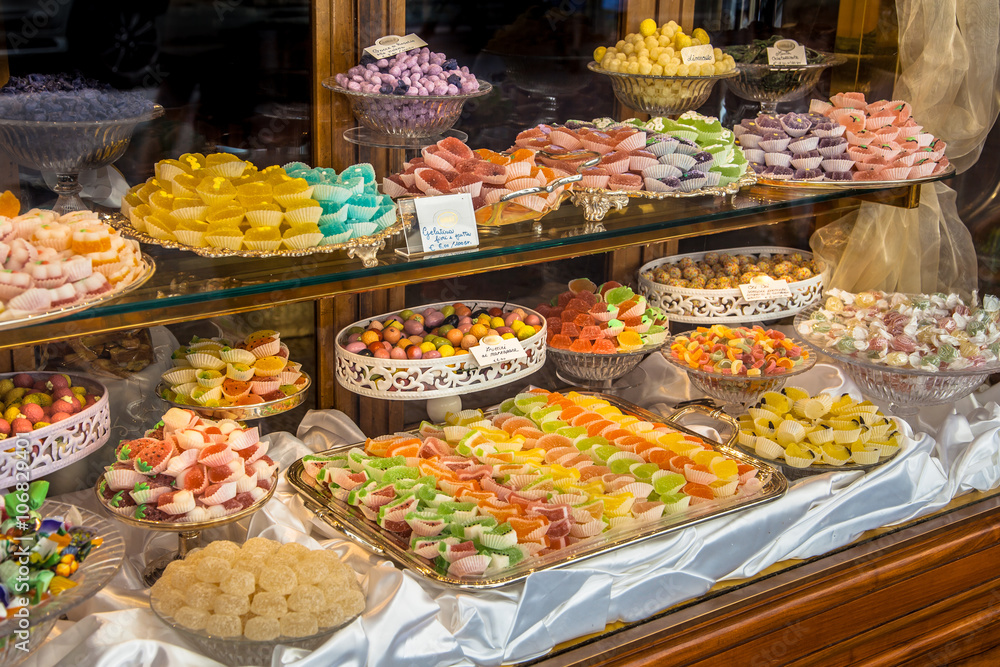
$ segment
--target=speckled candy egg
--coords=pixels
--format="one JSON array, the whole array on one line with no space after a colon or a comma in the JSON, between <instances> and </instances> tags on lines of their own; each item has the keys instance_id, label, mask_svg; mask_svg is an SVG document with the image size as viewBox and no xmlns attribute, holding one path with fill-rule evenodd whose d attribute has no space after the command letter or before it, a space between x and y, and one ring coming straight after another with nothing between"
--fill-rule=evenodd
<instances>
[{"instance_id":1,"label":"speckled candy egg","mask_svg":"<svg viewBox=\"0 0 1000 667\"><path fill-rule=\"evenodd\" d=\"M740 265L735 261L731 261L726 263L723 267L723 272L728 276L737 276L741 273Z\"/></svg>"},{"instance_id":2,"label":"speckled candy egg","mask_svg":"<svg viewBox=\"0 0 1000 667\"><path fill-rule=\"evenodd\" d=\"M694 266L695 264L694 260L689 257L684 257L679 260L678 265L681 269L683 269Z\"/></svg>"},{"instance_id":3,"label":"speckled candy egg","mask_svg":"<svg viewBox=\"0 0 1000 667\"><path fill-rule=\"evenodd\" d=\"M773 266L773 275L778 278L790 275L792 271L796 268L790 261L782 261Z\"/></svg>"},{"instance_id":4,"label":"speckled candy egg","mask_svg":"<svg viewBox=\"0 0 1000 667\"><path fill-rule=\"evenodd\" d=\"M798 281L802 280L806 280L814 276L813 271L807 267L803 266L794 270L792 274L793 278Z\"/></svg>"},{"instance_id":5,"label":"speckled candy egg","mask_svg":"<svg viewBox=\"0 0 1000 667\"><path fill-rule=\"evenodd\" d=\"M716 277L717 273L716 268L720 267L707 267L702 269L702 275L706 277L706 279L710 279Z\"/></svg>"},{"instance_id":6,"label":"speckled candy egg","mask_svg":"<svg viewBox=\"0 0 1000 667\"><path fill-rule=\"evenodd\" d=\"M745 267L751 263L751 256L747 255L739 255L735 258L740 267Z\"/></svg>"},{"instance_id":7,"label":"speckled candy egg","mask_svg":"<svg viewBox=\"0 0 1000 667\"><path fill-rule=\"evenodd\" d=\"M750 283L752 279L761 274L758 272L743 272L739 277L739 284L745 284Z\"/></svg>"},{"instance_id":8,"label":"speckled candy egg","mask_svg":"<svg viewBox=\"0 0 1000 667\"><path fill-rule=\"evenodd\" d=\"M800 253L796 252L789 255L789 261L796 263L800 263L804 261L804 256Z\"/></svg>"},{"instance_id":9,"label":"speckled candy egg","mask_svg":"<svg viewBox=\"0 0 1000 667\"><path fill-rule=\"evenodd\" d=\"M682 268L677 265L670 265L667 271L669 278L678 279L682 277L683 273Z\"/></svg>"},{"instance_id":10,"label":"speckled candy egg","mask_svg":"<svg viewBox=\"0 0 1000 667\"><path fill-rule=\"evenodd\" d=\"M728 276L719 276L717 279L720 289L732 289L735 285L735 278Z\"/></svg>"},{"instance_id":11,"label":"speckled candy egg","mask_svg":"<svg viewBox=\"0 0 1000 667\"><path fill-rule=\"evenodd\" d=\"M690 280L696 277L701 276L701 271L697 267L692 265L684 268L682 274L684 279Z\"/></svg>"},{"instance_id":12,"label":"speckled candy egg","mask_svg":"<svg viewBox=\"0 0 1000 667\"><path fill-rule=\"evenodd\" d=\"M715 264L719 263L720 259L719 253L715 252L707 252L704 257L704 262L711 264Z\"/></svg>"},{"instance_id":13,"label":"speckled candy egg","mask_svg":"<svg viewBox=\"0 0 1000 667\"><path fill-rule=\"evenodd\" d=\"M760 259L756 264L760 270L766 273L770 273L773 269L773 265L771 261L766 259Z\"/></svg>"},{"instance_id":14,"label":"speckled candy egg","mask_svg":"<svg viewBox=\"0 0 1000 667\"><path fill-rule=\"evenodd\" d=\"M670 277L667 271L661 268L660 268L651 273L651 277L648 278L658 283L665 284L670 278Z\"/></svg>"},{"instance_id":15,"label":"speckled candy egg","mask_svg":"<svg viewBox=\"0 0 1000 667\"><path fill-rule=\"evenodd\" d=\"M688 287L689 285L688 281L680 278L673 278L668 282L668 286L681 288L682 287Z\"/></svg>"},{"instance_id":16,"label":"speckled candy egg","mask_svg":"<svg viewBox=\"0 0 1000 667\"><path fill-rule=\"evenodd\" d=\"M694 289L705 289L707 282L706 278L702 275L697 275L690 280L690 287Z\"/></svg>"},{"instance_id":17,"label":"speckled candy egg","mask_svg":"<svg viewBox=\"0 0 1000 667\"><path fill-rule=\"evenodd\" d=\"M705 285L705 289L720 289L720 283L718 278L713 277L707 280Z\"/></svg>"},{"instance_id":18,"label":"speckled candy egg","mask_svg":"<svg viewBox=\"0 0 1000 667\"><path fill-rule=\"evenodd\" d=\"M718 259L718 264L725 265L734 260L734 258L731 254L727 253L720 253Z\"/></svg>"}]
</instances>

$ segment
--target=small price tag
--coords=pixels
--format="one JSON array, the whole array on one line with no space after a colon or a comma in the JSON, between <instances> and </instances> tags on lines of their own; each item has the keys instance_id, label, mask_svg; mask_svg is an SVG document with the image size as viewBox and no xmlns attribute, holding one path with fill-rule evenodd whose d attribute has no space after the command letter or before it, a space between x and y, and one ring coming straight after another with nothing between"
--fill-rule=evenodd
<instances>
[{"instance_id":1,"label":"small price tag","mask_svg":"<svg viewBox=\"0 0 1000 667\"><path fill-rule=\"evenodd\" d=\"M518 340L513 338L505 339L499 336L494 335L484 337L479 344L469 350L480 367L489 366L495 364L527 357L527 354Z\"/></svg>"},{"instance_id":2,"label":"small price tag","mask_svg":"<svg viewBox=\"0 0 1000 667\"><path fill-rule=\"evenodd\" d=\"M692 64L713 63L715 62L714 50L711 44L704 44L702 45L692 46L681 49L681 56L683 64L688 65Z\"/></svg>"},{"instance_id":3,"label":"small price tag","mask_svg":"<svg viewBox=\"0 0 1000 667\"><path fill-rule=\"evenodd\" d=\"M367 47L364 51L376 59L386 59L401 53L417 48L421 48L428 45L414 33L403 37L395 35L390 35L379 38L373 46Z\"/></svg>"},{"instance_id":4,"label":"small price tag","mask_svg":"<svg viewBox=\"0 0 1000 667\"><path fill-rule=\"evenodd\" d=\"M791 298L791 293L786 280L774 280L767 276L760 276L755 278L749 284L740 284L738 287L744 299L749 302L787 298Z\"/></svg>"},{"instance_id":5,"label":"small price tag","mask_svg":"<svg viewBox=\"0 0 1000 667\"><path fill-rule=\"evenodd\" d=\"M427 253L444 251L478 246L478 234L471 194L467 193L415 198L413 202L420 233L421 251Z\"/></svg>"},{"instance_id":6,"label":"small price tag","mask_svg":"<svg viewBox=\"0 0 1000 667\"><path fill-rule=\"evenodd\" d=\"M807 65L807 60L804 46L793 40L787 39L777 41L774 46L767 48L769 65L774 66L792 66Z\"/></svg>"}]
</instances>

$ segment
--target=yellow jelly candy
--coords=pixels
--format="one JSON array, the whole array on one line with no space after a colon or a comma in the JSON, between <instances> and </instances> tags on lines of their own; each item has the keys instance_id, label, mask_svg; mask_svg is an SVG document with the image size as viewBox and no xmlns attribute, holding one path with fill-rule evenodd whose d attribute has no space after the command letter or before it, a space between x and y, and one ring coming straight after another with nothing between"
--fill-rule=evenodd
<instances>
[{"instance_id":1,"label":"yellow jelly candy","mask_svg":"<svg viewBox=\"0 0 1000 667\"><path fill-rule=\"evenodd\" d=\"M640 335L633 331L625 331L620 333L617 338L620 346L631 348L642 347L642 340Z\"/></svg>"},{"instance_id":2,"label":"yellow jelly candy","mask_svg":"<svg viewBox=\"0 0 1000 667\"><path fill-rule=\"evenodd\" d=\"M640 23L639 30L640 34L644 37L650 36L657 32L658 28L656 21L650 18L647 18Z\"/></svg>"},{"instance_id":3,"label":"yellow jelly candy","mask_svg":"<svg viewBox=\"0 0 1000 667\"><path fill-rule=\"evenodd\" d=\"M701 44L710 44L710 38L706 31L701 28L696 28L692 33L692 38L699 40Z\"/></svg>"},{"instance_id":4,"label":"yellow jelly candy","mask_svg":"<svg viewBox=\"0 0 1000 667\"><path fill-rule=\"evenodd\" d=\"M708 450L702 449L692 454L690 458L697 464L711 466L712 462L717 458L723 458L721 455L713 450Z\"/></svg>"},{"instance_id":5,"label":"yellow jelly candy","mask_svg":"<svg viewBox=\"0 0 1000 667\"><path fill-rule=\"evenodd\" d=\"M783 414L790 411L792 403L790 399L785 395L779 392L770 391L763 394L762 398L766 406L773 412L777 414Z\"/></svg>"},{"instance_id":6,"label":"yellow jelly candy","mask_svg":"<svg viewBox=\"0 0 1000 667\"><path fill-rule=\"evenodd\" d=\"M737 477L739 473L736 461L720 457L711 461L709 465L711 472L721 479L726 480Z\"/></svg>"}]
</instances>

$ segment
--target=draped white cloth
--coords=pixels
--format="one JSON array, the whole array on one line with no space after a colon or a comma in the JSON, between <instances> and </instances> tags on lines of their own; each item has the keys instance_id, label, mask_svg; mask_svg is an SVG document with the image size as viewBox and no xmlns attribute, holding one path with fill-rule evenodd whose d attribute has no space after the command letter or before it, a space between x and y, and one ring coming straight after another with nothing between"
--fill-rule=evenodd
<instances>
[{"instance_id":1,"label":"draped white cloth","mask_svg":"<svg viewBox=\"0 0 1000 667\"><path fill-rule=\"evenodd\" d=\"M245 524L215 531L211 538L243 539L243 532L334 549L359 573L367 594L367 612L312 653L289 649L276 651L273 665L326 666L496 665L542 656L558 643L602 629L609 621L636 621L679 602L705 594L718 581L752 576L777 561L812 557L849 543L867 530L904 521L938 510L958 494L1000 485L1000 391L996 388L948 406L922 411L920 420L902 429L913 437L892 461L871 473L829 473L794 482L785 496L775 502L688 528L559 570L538 572L523 582L492 591L471 594L427 582L360 548L311 515L284 479L269 504ZM201 656L177 634L159 622L148 608L148 594L138 578L144 562L172 544L172 536L121 526L130 547L126 565L106 589L71 613L27 665L34 667L53 665L180 667L215 667L218 663ZM362 433L341 412L315 411L307 414L295 437L285 432L271 435L271 451L283 469L306 453L362 439ZM686 378L655 354L642 365L649 379L625 398L656 410L693 396ZM856 391L856 387L834 366L819 364L796 382L808 390ZM91 491L58 497L97 511Z\"/></svg>"}]
</instances>

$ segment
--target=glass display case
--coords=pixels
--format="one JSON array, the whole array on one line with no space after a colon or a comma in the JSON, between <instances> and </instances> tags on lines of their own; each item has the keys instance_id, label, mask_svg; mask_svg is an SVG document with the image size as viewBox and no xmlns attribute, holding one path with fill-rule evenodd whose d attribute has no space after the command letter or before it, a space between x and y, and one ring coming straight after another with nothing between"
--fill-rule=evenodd
<instances>
[{"instance_id":1,"label":"glass display case","mask_svg":"<svg viewBox=\"0 0 1000 667\"><path fill-rule=\"evenodd\" d=\"M335 550L363 582L369 610L340 630L282 593L282 613L304 614L304 636L332 633L324 658L371 664L637 664L652 661L847 664L880 653L900 665L930 654L951 665L998 652L989 574L1000 467L983 434L995 420L1000 352L997 192L1000 176L997 129L1000 17L987 0L948 10L921 0L488 0L155 0L5 2L0 11L7 47L0 60L0 224L0 382L0 441L53 425L71 387L20 385L19 373L45 371L94 378L108 405L107 442L46 475L54 499L122 519L127 561L145 577L105 591L145 596L160 575L177 587L174 547L155 537L164 530L182 534L180 557L224 558L223 538L269 550L255 536ZM897 389L857 384L843 359L863 355L880 377L975 377L930 412L881 400ZM590 378L618 419L597 430L572 421L595 406L555 358L600 352L644 359L626 373ZM192 632L231 638L211 600L232 593L211 575L191 575L212 590L205 601L139 613L137 623L159 624L164 614ZM802 310L854 317L827 354L797 331ZM696 379L722 373L756 387L750 400L713 402ZM80 648L87 657L138 664L101 641L84 647L63 631L39 660ZM459 389L431 401L391 399L428 381L439 366ZM475 230L475 242L428 253L416 244L457 224ZM929 64L921 55L936 38L918 19L931 11L957 48ZM295 581L312 588L305 551L281 547ZM700 349L673 336L700 326L730 341ZM517 506L512 516L543 517L548 536L538 537L490 503ZM517 582L487 592L461 577L502 578L509 566ZM373 358L364 377L344 377L347 354ZM379 625L377 608L406 609L400 630ZM817 281L792 311L783 300L800 280ZM71 622L108 614L100 602L80 606ZM266 655L293 632L290 621L267 637ZM768 506L753 504L756 474L766 476ZM432 218L423 205L440 195L451 218ZM466 605L477 626L458 623L454 605ZM187 644L172 635L158 643L167 654ZM527 420L522 432L503 430L504 418ZM17 465L22 448L5 452L4 471ZM715 455L754 469L731 473ZM150 636L127 625L116 626L127 639ZM241 634L258 612L236 616ZM492 348L518 355L490 362Z\"/></svg>"}]
</instances>

